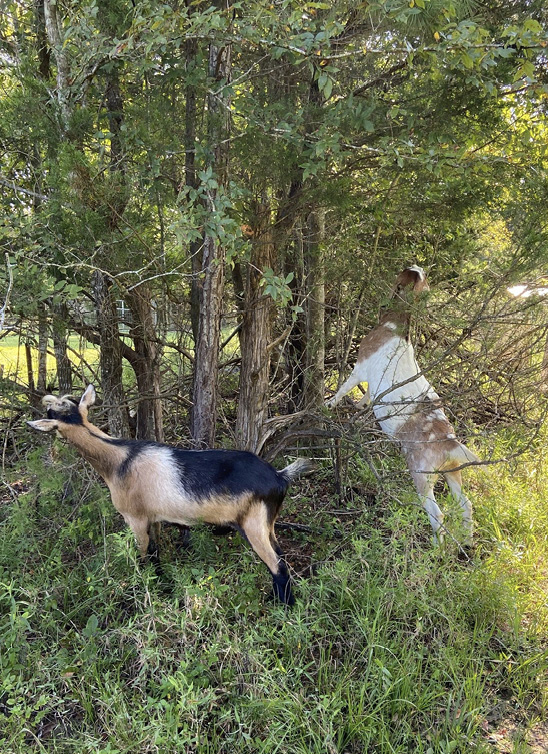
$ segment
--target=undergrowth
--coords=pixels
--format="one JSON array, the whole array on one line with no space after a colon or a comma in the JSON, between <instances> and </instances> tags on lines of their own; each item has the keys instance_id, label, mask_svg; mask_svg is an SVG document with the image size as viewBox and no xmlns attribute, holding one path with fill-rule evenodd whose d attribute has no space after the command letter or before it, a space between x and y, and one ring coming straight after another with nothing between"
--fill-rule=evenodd
<instances>
[{"instance_id":1,"label":"undergrowth","mask_svg":"<svg viewBox=\"0 0 548 754\"><path fill-rule=\"evenodd\" d=\"M138 564L134 544L103 487L69 449L42 441L6 479L1 510L0 593L1 646L0 747L5 754L33 751L84 754L264 752L350 754L357 752L440 754L495 751L493 733L510 717L524 734L513 751L522 753L527 730L545 715L548 702L547 606L548 554L548 510L545 504L544 462L538 453L512 469L498 466L467 474L468 489L476 505L477 547L468 561L450 541L444 552L432 546L426 516L416 507L408 478L402 472L382 483L356 464L353 499L340 501L334 495L330 469L294 486L281 520L308 525L307 531L282 530L280 537L294 571L297 605L291 611L266 600L270 575L238 535L217 539L206 528L194 530L191 551L181 550L176 530L164 529L164 576Z\"/></svg>"}]
</instances>

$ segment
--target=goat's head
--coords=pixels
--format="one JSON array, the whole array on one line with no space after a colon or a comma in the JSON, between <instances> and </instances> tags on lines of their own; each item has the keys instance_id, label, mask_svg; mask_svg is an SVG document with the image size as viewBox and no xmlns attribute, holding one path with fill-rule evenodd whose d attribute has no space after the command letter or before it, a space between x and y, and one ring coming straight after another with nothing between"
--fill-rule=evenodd
<instances>
[{"instance_id":1,"label":"goat's head","mask_svg":"<svg viewBox=\"0 0 548 754\"><path fill-rule=\"evenodd\" d=\"M79 401L71 396L56 397L52 395L46 395L42 401L47 410L47 418L31 421L27 421L28 426L42 432L50 432L56 430L63 434L62 429L68 427L79 424L83 424L87 422L88 409L94 404L96 397L96 393L94 387L90 383Z\"/></svg>"},{"instance_id":2,"label":"goat's head","mask_svg":"<svg viewBox=\"0 0 548 754\"><path fill-rule=\"evenodd\" d=\"M430 290L425 271L420 267L413 265L404 269L397 277L390 297L395 298L404 299L408 290L411 290L413 296L417 296L422 293Z\"/></svg>"}]
</instances>

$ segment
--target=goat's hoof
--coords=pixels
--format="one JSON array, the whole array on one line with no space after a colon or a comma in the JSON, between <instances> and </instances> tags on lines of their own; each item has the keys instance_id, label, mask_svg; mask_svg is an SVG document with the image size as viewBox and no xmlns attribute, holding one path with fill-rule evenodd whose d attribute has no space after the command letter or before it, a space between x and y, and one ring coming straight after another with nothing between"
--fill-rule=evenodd
<instances>
[{"instance_id":1,"label":"goat's hoof","mask_svg":"<svg viewBox=\"0 0 548 754\"><path fill-rule=\"evenodd\" d=\"M187 550L191 549L192 544L191 537L190 527L182 525L176 525L179 531L179 547L186 551Z\"/></svg>"},{"instance_id":2,"label":"goat's hoof","mask_svg":"<svg viewBox=\"0 0 548 754\"><path fill-rule=\"evenodd\" d=\"M279 604L284 606L287 608L293 607L295 604L295 598L292 592L281 594L273 589L267 597L267 601Z\"/></svg>"},{"instance_id":3,"label":"goat's hoof","mask_svg":"<svg viewBox=\"0 0 548 754\"><path fill-rule=\"evenodd\" d=\"M468 562L472 560L475 550L474 544L470 542L466 542L459 546L458 551L457 557L459 561Z\"/></svg>"}]
</instances>

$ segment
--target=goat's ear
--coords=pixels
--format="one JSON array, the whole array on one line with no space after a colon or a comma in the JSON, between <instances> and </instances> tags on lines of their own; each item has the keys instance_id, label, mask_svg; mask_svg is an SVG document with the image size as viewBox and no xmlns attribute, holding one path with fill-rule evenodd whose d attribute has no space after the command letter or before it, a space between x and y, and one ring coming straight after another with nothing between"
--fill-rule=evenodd
<instances>
[{"instance_id":1,"label":"goat's ear","mask_svg":"<svg viewBox=\"0 0 548 754\"><path fill-rule=\"evenodd\" d=\"M410 288L414 294L418 294L424 291L430 290L424 270L417 266L414 265L407 268L400 273L396 279L392 293L392 296L396 295L400 295L404 292L406 288Z\"/></svg>"},{"instance_id":2,"label":"goat's ear","mask_svg":"<svg viewBox=\"0 0 548 754\"><path fill-rule=\"evenodd\" d=\"M87 411L95 403L96 397L96 392L94 387L91 383L86 389L80 400L79 404L79 408Z\"/></svg>"},{"instance_id":3,"label":"goat's ear","mask_svg":"<svg viewBox=\"0 0 548 754\"><path fill-rule=\"evenodd\" d=\"M415 274L415 281L413 287L413 292L416 294L431 290L427 280L426 275L423 269L414 265L408 269Z\"/></svg>"},{"instance_id":4,"label":"goat's ear","mask_svg":"<svg viewBox=\"0 0 548 754\"><path fill-rule=\"evenodd\" d=\"M37 420L29 421L26 422L28 426L36 430L43 432L50 432L58 429L58 421L54 419L41 419Z\"/></svg>"}]
</instances>

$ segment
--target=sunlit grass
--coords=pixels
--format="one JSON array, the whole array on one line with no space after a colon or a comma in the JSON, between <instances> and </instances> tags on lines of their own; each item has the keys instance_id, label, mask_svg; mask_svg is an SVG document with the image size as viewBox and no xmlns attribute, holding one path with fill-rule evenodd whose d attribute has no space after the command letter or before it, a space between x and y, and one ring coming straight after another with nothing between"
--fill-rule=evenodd
<instances>
[{"instance_id":1,"label":"sunlit grass","mask_svg":"<svg viewBox=\"0 0 548 754\"><path fill-rule=\"evenodd\" d=\"M0 368L4 377L14 380L23 385L28 386L28 367L25 346L19 337L12 335L0 339ZM88 366L95 370L99 362L99 350L83 338L72 336L68 340L68 355L76 370L89 372ZM48 344L48 351L46 357L46 372L48 381L54 381L56 374L56 363L53 351L53 344L50 340ZM31 362L35 380L37 375L39 355L37 348L31 347Z\"/></svg>"}]
</instances>

